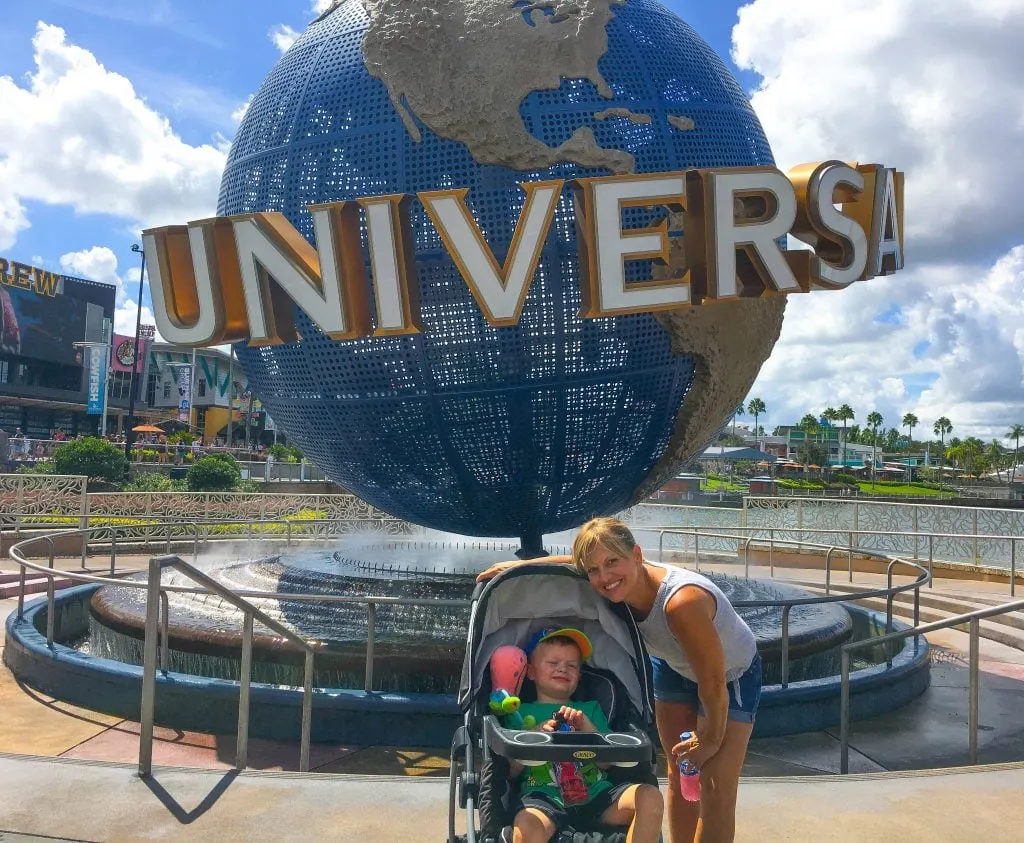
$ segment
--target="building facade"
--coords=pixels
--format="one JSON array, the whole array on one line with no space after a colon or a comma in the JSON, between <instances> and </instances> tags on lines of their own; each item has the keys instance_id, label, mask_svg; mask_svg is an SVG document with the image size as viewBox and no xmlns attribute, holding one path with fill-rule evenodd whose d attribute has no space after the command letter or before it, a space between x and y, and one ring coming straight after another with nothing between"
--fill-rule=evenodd
<instances>
[{"instance_id":1,"label":"building facade","mask_svg":"<svg viewBox=\"0 0 1024 843\"><path fill-rule=\"evenodd\" d=\"M206 444L212 444L219 438L226 441L229 418L243 427L233 444L242 444L246 424L257 432L265 425L261 406L249 396L246 375L231 353L216 348L186 349L163 343L156 343L149 349L145 395L146 405L154 411L153 416L159 420L176 419L200 434Z\"/></svg>"},{"instance_id":2,"label":"building facade","mask_svg":"<svg viewBox=\"0 0 1024 843\"><path fill-rule=\"evenodd\" d=\"M45 440L55 435L66 437L99 432L102 421L102 392L107 394L107 432L116 432L124 425L129 401L130 366L117 367L112 352L108 371L102 363L113 340L110 327L114 316L116 290L114 286L68 276L0 257L0 429L13 433L20 428L31 439ZM144 377L136 376L137 398L141 397Z\"/></svg>"}]
</instances>

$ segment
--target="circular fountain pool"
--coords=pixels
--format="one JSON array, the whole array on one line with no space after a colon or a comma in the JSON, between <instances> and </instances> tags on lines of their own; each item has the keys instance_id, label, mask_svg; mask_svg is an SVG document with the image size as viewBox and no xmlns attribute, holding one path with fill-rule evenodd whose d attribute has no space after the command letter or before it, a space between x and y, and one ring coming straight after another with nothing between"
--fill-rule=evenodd
<instances>
[{"instance_id":1,"label":"circular fountain pool","mask_svg":"<svg viewBox=\"0 0 1024 843\"><path fill-rule=\"evenodd\" d=\"M401 541L357 546L341 551L306 551L254 560L220 562L206 568L215 578L233 590L368 598L381 595L408 600L409 604L378 604L375 609L375 689L396 692L456 693L460 678L469 612L465 606L417 605L412 601L435 600L469 601L477 573L492 562L510 558L516 546L491 543L484 545L423 544ZM363 688L368 624L364 603L306 602L282 598L253 600L259 608L318 646L315 684L319 687ZM215 595L171 593L169 621L171 671L217 678L238 679L240 666L241 614ZM92 654L132 664L141 664L146 592L137 588L106 586L92 596L89 634L77 647ZM855 626L848 611L839 604L795 606L789 620L790 679L819 679L836 671L836 648L851 637ZM280 685L301 685L301 652L258 624L254 640L254 681ZM757 606L738 610L756 634L769 681L778 675L781 656L781 608ZM710 574L733 602L775 601L810 596L791 586ZM190 586L187 578L170 570L163 579L167 585Z\"/></svg>"},{"instance_id":2,"label":"circular fountain pool","mask_svg":"<svg viewBox=\"0 0 1024 843\"><path fill-rule=\"evenodd\" d=\"M410 603L377 605L373 693L363 692L368 617L365 603L305 602L283 596L255 600L259 608L317 644L313 740L445 746L460 718L454 696L459 684L468 620L466 605L414 605L417 600L467 601L473 591L476 572L496 561L511 558L516 546L499 542L466 544L401 542L346 546L340 551L304 551L252 560L224 560L204 566L214 577L235 590L366 598L374 596L405 597ZM137 716L146 590L115 585L70 589L57 596L53 648L46 647L46 601L9 620L5 660L19 677L61 699L127 717ZM834 603L793 607L789 620L789 684L780 687L781 609L776 606L739 607L755 634L765 663L765 686L755 733L762 736L812 730L838 722L838 675L841 644L884 635L884 617L856 607ZM157 721L184 729L232 732L237 715L241 615L214 595L171 593L169 617L169 672L158 674ZM297 737L302 658L285 642L257 625L254 647L251 733L267 737ZM893 646L862 649L854 666L851 701L855 718L895 708L920 694L928 685L927 643L910 639ZM734 602L768 602L807 596L806 592L780 583L712 575ZM185 577L166 571L164 585L191 585Z\"/></svg>"}]
</instances>

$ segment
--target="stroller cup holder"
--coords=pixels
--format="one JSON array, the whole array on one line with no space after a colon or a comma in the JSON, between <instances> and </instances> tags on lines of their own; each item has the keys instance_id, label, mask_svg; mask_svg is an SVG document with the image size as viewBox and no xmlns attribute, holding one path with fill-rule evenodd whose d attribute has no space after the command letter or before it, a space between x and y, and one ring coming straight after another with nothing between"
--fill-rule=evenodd
<instances>
[{"instance_id":1,"label":"stroller cup holder","mask_svg":"<svg viewBox=\"0 0 1024 843\"><path fill-rule=\"evenodd\" d=\"M484 719L484 738L491 751L500 756L517 761L527 766L535 766L554 761L591 761L595 763L629 767L652 759L652 745L647 735L637 727L628 732L601 733L521 731L502 728L495 716L487 715Z\"/></svg>"}]
</instances>

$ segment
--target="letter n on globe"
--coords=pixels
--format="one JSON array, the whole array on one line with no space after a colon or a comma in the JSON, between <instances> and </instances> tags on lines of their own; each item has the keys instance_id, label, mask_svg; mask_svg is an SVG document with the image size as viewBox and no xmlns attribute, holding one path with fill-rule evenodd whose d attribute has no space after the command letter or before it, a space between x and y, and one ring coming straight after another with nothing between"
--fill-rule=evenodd
<instances>
[{"instance_id":1,"label":"letter n on globe","mask_svg":"<svg viewBox=\"0 0 1024 843\"><path fill-rule=\"evenodd\" d=\"M577 180L573 185L579 254L583 318L592 318L675 309L691 304L689 271L680 277L661 281L627 281L625 265L627 261L654 260L668 265L670 249L667 217L658 226L623 229L623 211L628 208L665 207L685 210L685 177L683 172L605 177Z\"/></svg>"}]
</instances>

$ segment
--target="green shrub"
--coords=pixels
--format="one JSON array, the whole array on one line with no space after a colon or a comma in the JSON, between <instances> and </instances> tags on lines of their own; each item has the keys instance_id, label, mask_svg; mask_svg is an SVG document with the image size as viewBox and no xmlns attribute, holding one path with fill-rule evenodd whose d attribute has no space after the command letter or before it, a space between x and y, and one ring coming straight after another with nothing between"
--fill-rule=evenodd
<instances>
[{"instance_id":1,"label":"green shrub","mask_svg":"<svg viewBox=\"0 0 1024 843\"><path fill-rule=\"evenodd\" d=\"M56 474L54 464L52 460L40 460L34 463L22 465L18 468L16 473L21 474L44 475L49 475Z\"/></svg>"},{"instance_id":2,"label":"green shrub","mask_svg":"<svg viewBox=\"0 0 1024 843\"><path fill-rule=\"evenodd\" d=\"M167 438L168 444L172 444L185 443L189 445L198 437L194 434L188 431L180 431L170 434Z\"/></svg>"},{"instance_id":3,"label":"green shrub","mask_svg":"<svg viewBox=\"0 0 1024 843\"><path fill-rule=\"evenodd\" d=\"M833 476L833 481L837 483L856 486L860 481L856 476L846 473L838 473Z\"/></svg>"},{"instance_id":4,"label":"green shrub","mask_svg":"<svg viewBox=\"0 0 1024 843\"><path fill-rule=\"evenodd\" d=\"M267 451L268 455L279 461L292 464L297 463L302 459L302 455L298 448L280 443L271 446Z\"/></svg>"},{"instance_id":5,"label":"green shrub","mask_svg":"<svg viewBox=\"0 0 1024 843\"><path fill-rule=\"evenodd\" d=\"M123 491L132 492L157 492L186 491L185 481L172 480L166 475L155 472L137 472L132 477L129 483L123 486Z\"/></svg>"},{"instance_id":6,"label":"green shrub","mask_svg":"<svg viewBox=\"0 0 1024 843\"><path fill-rule=\"evenodd\" d=\"M241 474L237 461L228 454L213 454L195 461L186 474L186 484L189 491L202 492L234 491L241 481Z\"/></svg>"},{"instance_id":7,"label":"green shrub","mask_svg":"<svg viewBox=\"0 0 1024 843\"><path fill-rule=\"evenodd\" d=\"M87 437L60 444L55 448L53 456L54 471L58 474L75 475L85 475L91 481L114 483L122 480L127 472L128 464L123 451L108 441L95 437Z\"/></svg>"}]
</instances>

